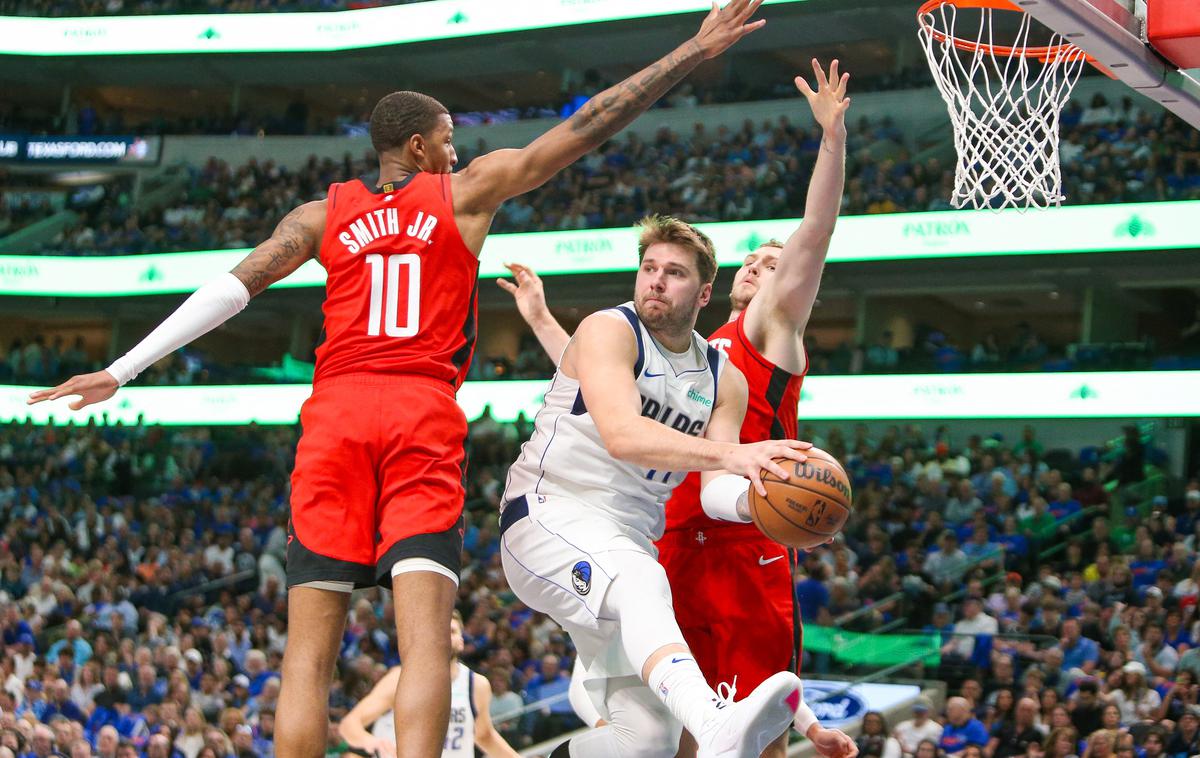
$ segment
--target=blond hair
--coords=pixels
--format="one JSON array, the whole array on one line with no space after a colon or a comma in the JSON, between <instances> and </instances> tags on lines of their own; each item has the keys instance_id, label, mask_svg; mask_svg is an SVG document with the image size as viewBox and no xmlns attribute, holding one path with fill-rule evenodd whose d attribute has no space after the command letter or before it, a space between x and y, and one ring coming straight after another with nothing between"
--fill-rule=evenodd
<instances>
[{"instance_id":1,"label":"blond hair","mask_svg":"<svg viewBox=\"0 0 1200 758\"><path fill-rule=\"evenodd\" d=\"M765 247L783 249L785 243L775 238L771 238L766 241L759 244L758 247L761 248Z\"/></svg>"},{"instance_id":2,"label":"blond hair","mask_svg":"<svg viewBox=\"0 0 1200 758\"><path fill-rule=\"evenodd\" d=\"M699 274L703 283L711 283L715 279L717 267L715 250L711 239L697 228L675 217L657 214L652 214L645 217L636 225L640 230L638 249L639 262L643 259L646 251L652 244L665 243L676 244L694 253Z\"/></svg>"}]
</instances>

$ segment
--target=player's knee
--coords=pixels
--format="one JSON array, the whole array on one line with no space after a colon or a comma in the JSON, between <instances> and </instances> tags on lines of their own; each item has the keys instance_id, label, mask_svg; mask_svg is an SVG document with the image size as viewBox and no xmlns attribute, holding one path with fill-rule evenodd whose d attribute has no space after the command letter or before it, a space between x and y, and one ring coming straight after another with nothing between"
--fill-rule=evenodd
<instances>
[{"instance_id":1,"label":"player's knee","mask_svg":"<svg viewBox=\"0 0 1200 758\"><path fill-rule=\"evenodd\" d=\"M604 603L604 609L619 612L623 609L631 610L649 603L655 603L665 600L669 607L672 600L671 589L665 572L660 564L649 556L629 553L627 563L609 587Z\"/></svg>"},{"instance_id":2,"label":"player's knee","mask_svg":"<svg viewBox=\"0 0 1200 758\"><path fill-rule=\"evenodd\" d=\"M444 630L439 632L430 625L423 628L414 628L399 636L397 640L398 653L401 659L407 661L426 661L430 663L434 661L443 662L450 654L450 646L449 637Z\"/></svg>"},{"instance_id":3,"label":"player's knee","mask_svg":"<svg viewBox=\"0 0 1200 758\"><path fill-rule=\"evenodd\" d=\"M646 713L617 720L612 723L614 733L622 758L636 756L640 758L674 758L678 748L681 728L676 721L667 714Z\"/></svg>"}]
</instances>

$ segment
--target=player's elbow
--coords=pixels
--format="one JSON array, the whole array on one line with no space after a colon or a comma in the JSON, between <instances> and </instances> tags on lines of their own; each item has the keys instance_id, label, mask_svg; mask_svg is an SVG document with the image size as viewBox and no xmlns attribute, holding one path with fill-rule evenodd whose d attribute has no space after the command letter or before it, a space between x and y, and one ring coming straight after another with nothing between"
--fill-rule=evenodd
<instances>
[{"instance_id":1,"label":"player's elbow","mask_svg":"<svg viewBox=\"0 0 1200 758\"><path fill-rule=\"evenodd\" d=\"M611 430L608 434L601 433L601 437L606 451L613 458L619 461L628 462L635 454L635 447L632 443L631 435L620 431Z\"/></svg>"},{"instance_id":2,"label":"player's elbow","mask_svg":"<svg viewBox=\"0 0 1200 758\"><path fill-rule=\"evenodd\" d=\"M475 744L483 751L488 752L494 749L497 732L490 726L486 727L477 727L475 731Z\"/></svg>"}]
</instances>

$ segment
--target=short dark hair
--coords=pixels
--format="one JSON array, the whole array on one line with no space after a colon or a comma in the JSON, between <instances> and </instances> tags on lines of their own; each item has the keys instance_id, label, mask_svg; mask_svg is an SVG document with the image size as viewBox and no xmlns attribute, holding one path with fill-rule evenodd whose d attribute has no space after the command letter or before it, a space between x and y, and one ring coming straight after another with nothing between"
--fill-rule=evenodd
<instances>
[{"instance_id":1,"label":"short dark hair","mask_svg":"<svg viewBox=\"0 0 1200 758\"><path fill-rule=\"evenodd\" d=\"M402 148L414 134L427 134L435 127L439 116L450 112L443 104L433 97L415 91L398 91L387 95L378 101L370 116L369 131L372 144L376 152L380 154Z\"/></svg>"}]
</instances>

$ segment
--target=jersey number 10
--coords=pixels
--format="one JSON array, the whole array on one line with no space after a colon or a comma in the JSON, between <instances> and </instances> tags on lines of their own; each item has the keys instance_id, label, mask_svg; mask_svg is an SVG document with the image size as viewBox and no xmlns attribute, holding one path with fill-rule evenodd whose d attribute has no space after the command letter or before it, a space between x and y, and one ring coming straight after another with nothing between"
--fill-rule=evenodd
<instances>
[{"instance_id":1,"label":"jersey number 10","mask_svg":"<svg viewBox=\"0 0 1200 758\"><path fill-rule=\"evenodd\" d=\"M381 323L386 336L395 338L410 337L417 333L420 319L420 255L409 253L387 255L377 254L364 255L364 259L371 270L371 281L370 304L367 332L368 336L380 336ZM400 272L402 267L407 267L407 313L404 325L398 323ZM386 310L383 304L386 299Z\"/></svg>"}]
</instances>

